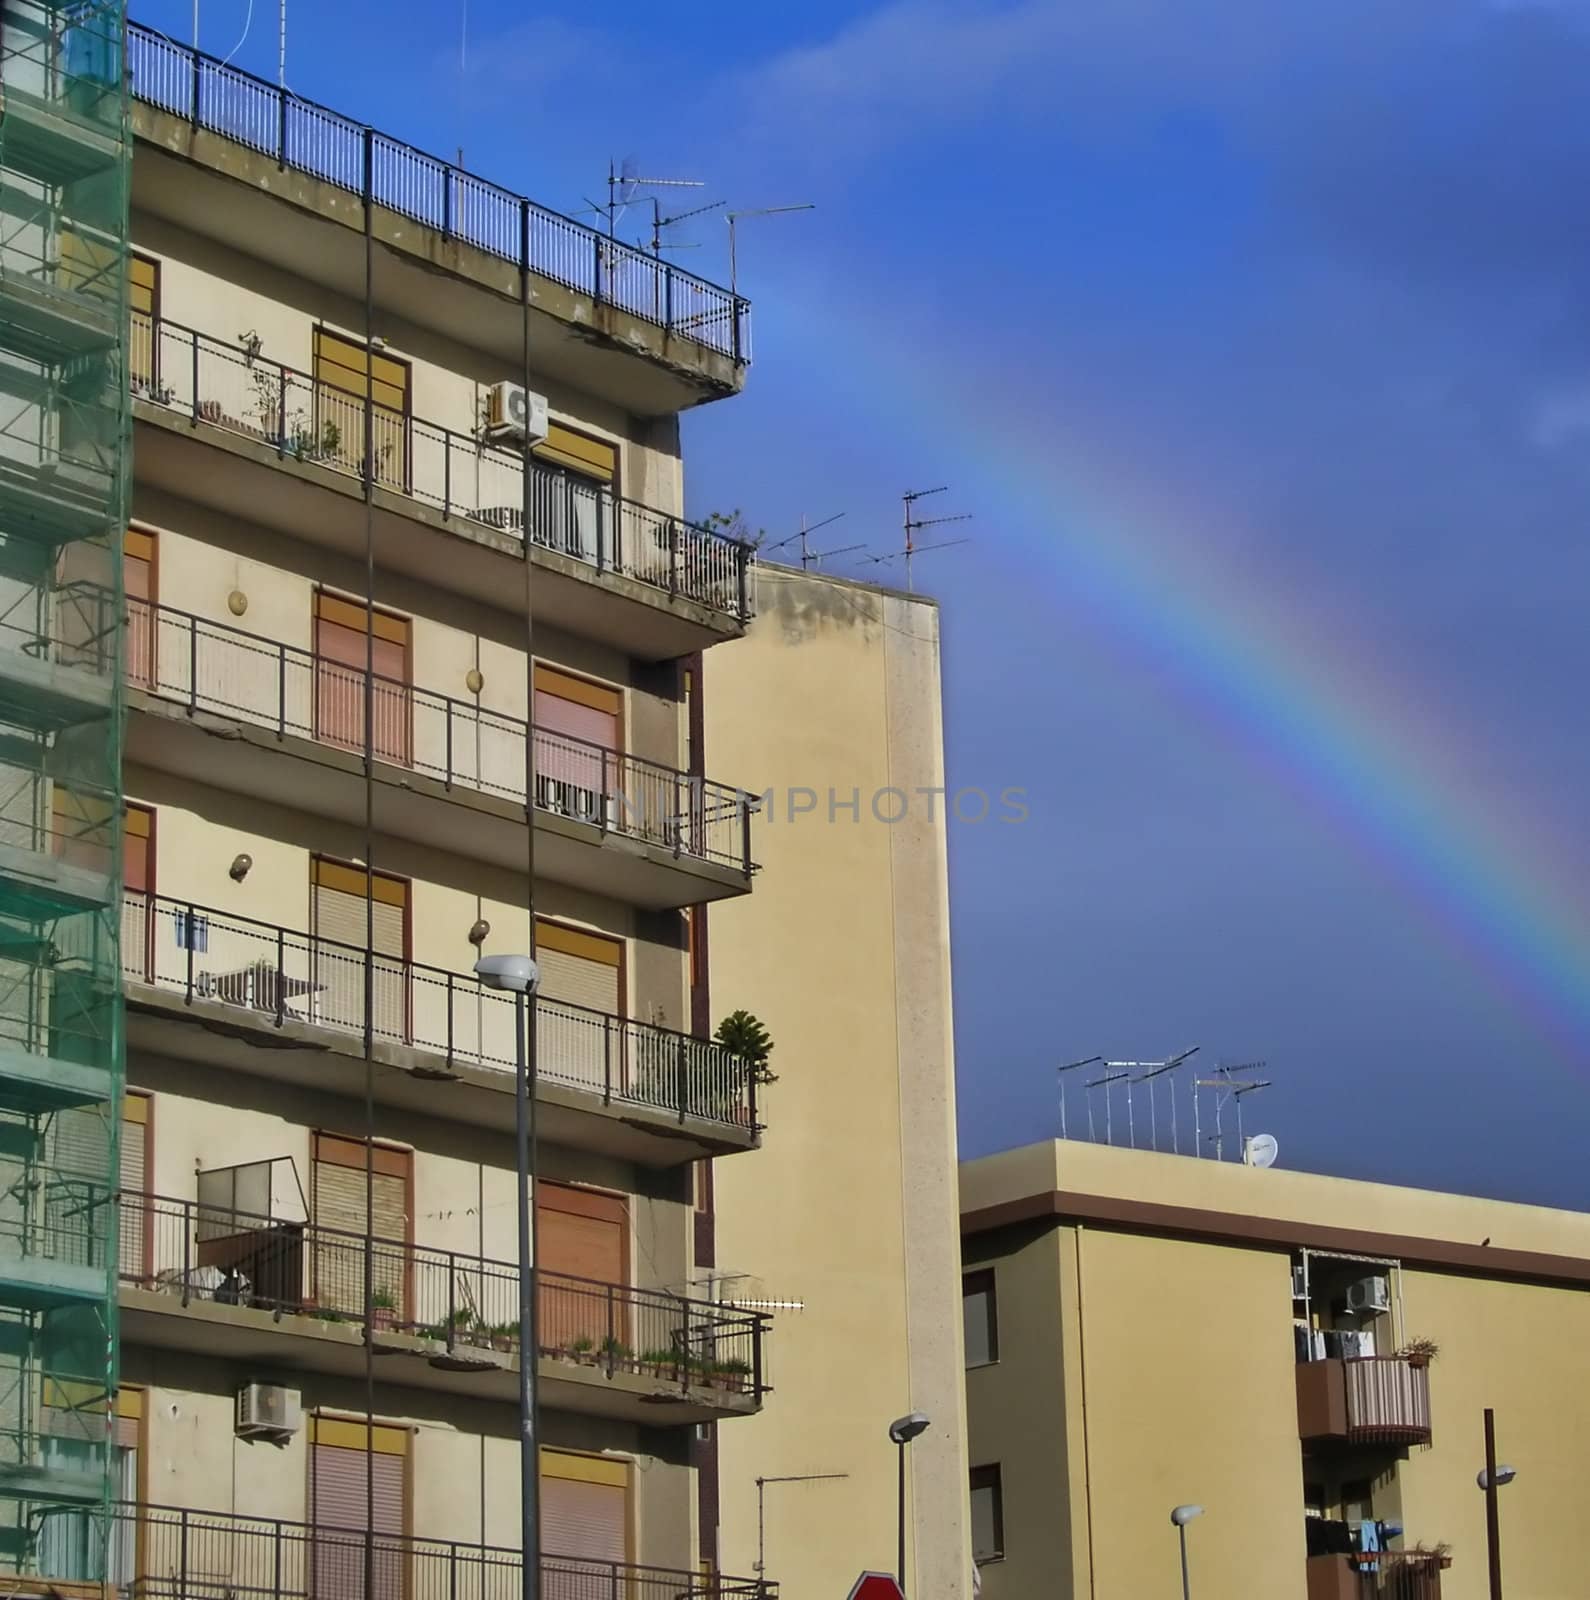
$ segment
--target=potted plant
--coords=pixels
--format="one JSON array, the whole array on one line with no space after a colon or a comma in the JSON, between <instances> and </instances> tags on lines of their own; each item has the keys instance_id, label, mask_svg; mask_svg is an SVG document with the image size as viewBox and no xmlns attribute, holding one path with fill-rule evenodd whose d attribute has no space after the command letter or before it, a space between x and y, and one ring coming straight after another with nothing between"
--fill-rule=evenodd
<instances>
[{"instance_id":1,"label":"potted plant","mask_svg":"<svg viewBox=\"0 0 1590 1600\"><path fill-rule=\"evenodd\" d=\"M737 1393L745 1390L752 1371L750 1364L741 1358L731 1357L711 1364L711 1381L715 1387Z\"/></svg>"},{"instance_id":2,"label":"potted plant","mask_svg":"<svg viewBox=\"0 0 1590 1600\"><path fill-rule=\"evenodd\" d=\"M659 1348L644 1352L639 1356L637 1365L641 1375L667 1380L678 1381L680 1365L678 1353L672 1349Z\"/></svg>"},{"instance_id":3,"label":"potted plant","mask_svg":"<svg viewBox=\"0 0 1590 1600\"><path fill-rule=\"evenodd\" d=\"M1435 1340L1423 1337L1408 1340L1396 1353L1396 1356L1406 1362L1411 1368L1426 1368L1439 1355L1439 1347Z\"/></svg>"},{"instance_id":4,"label":"potted plant","mask_svg":"<svg viewBox=\"0 0 1590 1600\"><path fill-rule=\"evenodd\" d=\"M599 1347L600 1362L610 1373L622 1367L627 1368L633 1365L633 1350L615 1337L610 1335L603 1339Z\"/></svg>"},{"instance_id":5,"label":"potted plant","mask_svg":"<svg viewBox=\"0 0 1590 1600\"><path fill-rule=\"evenodd\" d=\"M516 1350L518 1342L518 1326L515 1320L494 1325L490 1331L490 1342L493 1348L504 1353L512 1353Z\"/></svg>"},{"instance_id":6,"label":"potted plant","mask_svg":"<svg viewBox=\"0 0 1590 1600\"><path fill-rule=\"evenodd\" d=\"M594 1341L589 1336L581 1335L570 1342L567 1348L568 1357L578 1364L587 1365L594 1364L597 1358Z\"/></svg>"},{"instance_id":7,"label":"potted plant","mask_svg":"<svg viewBox=\"0 0 1590 1600\"><path fill-rule=\"evenodd\" d=\"M393 1291L385 1286L378 1286L372 1291L371 1308L371 1323L374 1330L380 1332L389 1331L393 1328L396 1318L397 1303Z\"/></svg>"}]
</instances>

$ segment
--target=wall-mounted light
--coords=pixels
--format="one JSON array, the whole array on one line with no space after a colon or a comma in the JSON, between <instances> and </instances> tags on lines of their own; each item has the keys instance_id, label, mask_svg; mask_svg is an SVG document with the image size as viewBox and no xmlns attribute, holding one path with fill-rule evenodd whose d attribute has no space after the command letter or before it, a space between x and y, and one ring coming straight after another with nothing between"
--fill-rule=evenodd
<instances>
[{"instance_id":1,"label":"wall-mounted light","mask_svg":"<svg viewBox=\"0 0 1590 1600\"><path fill-rule=\"evenodd\" d=\"M248 606L248 599L245 593L238 589L232 589L229 594L227 600L229 611L235 616L240 617L245 614Z\"/></svg>"},{"instance_id":2,"label":"wall-mounted light","mask_svg":"<svg viewBox=\"0 0 1590 1600\"><path fill-rule=\"evenodd\" d=\"M466 686L470 693L477 695L481 694L484 684L483 674L478 668L472 666L465 675Z\"/></svg>"},{"instance_id":3,"label":"wall-mounted light","mask_svg":"<svg viewBox=\"0 0 1590 1600\"><path fill-rule=\"evenodd\" d=\"M246 853L239 853L234 859L229 868L229 877L235 882L242 882L247 876L253 865L252 857Z\"/></svg>"},{"instance_id":4,"label":"wall-mounted light","mask_svg":"<svg viewBox=\"0 0 1590 1600\"><path fill-rule=\"evenodd\" d=\"M478 949L483 945L491 930L491 924L486 920L482 918L476 920L470 929L467 936L470 943Z\"/></svg>"}]
</instances>

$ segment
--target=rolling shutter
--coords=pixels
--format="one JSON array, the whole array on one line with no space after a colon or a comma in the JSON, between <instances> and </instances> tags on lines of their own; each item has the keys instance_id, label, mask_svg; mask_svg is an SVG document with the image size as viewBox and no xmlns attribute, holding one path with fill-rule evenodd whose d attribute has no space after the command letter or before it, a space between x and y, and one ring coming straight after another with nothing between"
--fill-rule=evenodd
<instances>
[{"instance_id":1,"label":"rolling shutter","mask_svg":"<svg viewBox=\"0 0 1590 1600\"><path fill-rule=\"evenodd\" d=\"M321 452L345 470L364 472L365 398L369 393L373 431L373 470L376 481L396 487L405 487L408 478L407 419L410 397L410 370L407 364L378 352L372 359L365 345L319 328L314 329L313 362L316 399L315 435Z\"/></svg>"},{"instance_id":2,"label":"rolling shutter","mask_svg":"<svg viewBox=\"0 0 1590 1600\"><path fill-rule=\"evenodd\" d=\"M533 449L536 459L572 470L611 487L617 482L619 454L617 444L578 431L552 420L548 426L548 438Z\"/></svg>"},{"instance_id":3,"label":"rolling shutter","mask_svg":"<svg viewBox=\"0 0 1590 1600\"><path fill-rule=\"evenodd\" d=\"M317 1237L313 1251L314 1291L321 1306L355 1316L363 1314L363 1243L366 1213L366 1147L362 1142L317 1131L312 1144L311 1197L313 1220L319 1228L337 1230L329 1237ZM373 1273L375 1291L388 1301L394 1322L406 1321L413 1152L377 1145L372 1151L371 1195L374 1215L368 1232L376 1244Z\"/></svg>"},{"instance_id":4,"label":"rolling shutter","mask_svg":"<svg viewBox=\"0 0 1590 1600\"><path fill-rule=\"evenodd\" d=\"M154 389L157 377L157 321L159 313L159 262L133 252L129 259L129 294L131 317L131 336L128 354L130 376L134 382Z\"/></svg>"},{"instance_id":5,"label":"rolling shutter","mask_svg":"<svg viewBox=\"0 0 1590 1600\"><path fill-rule=\"evenodd\" d=\"M404 963L408 945L408 884L403 880L317 856L311 861L314 952L314 1003L319 1021L353 1030L363 1028L367 895L369 885L374 988L372 1015L376 1034L401 1040L407 1036L407 978Z\"/></svg>"},{"instance_id":6,"label":"rolling shutter","mask_svg":"<svg viewBox=\"0 0 1590 1600\"><path fill-rule=\"evenodd\" d=\"M532 475L532 528L535 541L585 561L612 560L612 502L618 487L618 450L616 445L550 422L547 440L534 450L537 461L566 470Z\"/></svg>"},{"instance_id":7,"label":"rolling shutter","mask_svg":"<svg viewBox=\"0 0 1590 1600\"><path fill-rule=\"evenodd\" d=\"M537 806L582 820L600 821L609 795L621 789L623 774L619 761L604 757L603 751L615 755L620 751L622 697L616 690L537 665L534 680L534 711Z\"/></svg>"},{"instance_id":8,"label":"rolling shutter","mask_svg":"<svg viewBox=\"0 0 1590 1600\"><path fill-rule=\"evenodd\" d=\"M128 683L138 687L153 688L155 681L155 536L142 530L128 529L124 536L123 572L127 620L125 647Z\"/></svg>"},{"instance_id":9,"label":"rolling shutter","mask_svg":"<svg viewBox=\"0 0 1590 1600\"><path fill-rule=\"evenodd\" d=\"M544 999L580 1006L614 1016L622 1015L622 941L538 921L536 958L541 972L539 995Z\"/></svg>"},{"instance_id":10,"label":"rolling shutter","mask_svg":"<svg viewBox=\"0 0 1590 1600\"><path fill-rule=\"evenodd\" d=\"M373 666L374 755L404 766L411 762L410 626L407 620L317 591L315 599L315 734L319 740L359 751L364 747L365 673L367 658Z\"/></svg>"},{"instance_id":11,"label":"rolling shutter","mask_svg":"<svg viewBox=\"0 0 1590 1600\"><path fill-rule=\"evenodd\" d=\"M408 1432L401 1428L317 1417L311 1419L311 1596L316 1600L364 1600L364 1529L375 1534L372 1600L403 1600L407 1577Z\"/></svg>"},{"instance_id":12,"label":"rolling shutter","mask_svg":"<svg viewBox=\"0 0 1590 1600\"><path fill-rule=\"evenodd\" d=\"M547 1568L545 1586L548 1596L563 1600L590 1592L590 1564L624 1563L628 1558L629 1470L626 1463L544 1449L540 1456L542 1521Z\"/></svg>"},{"instance_id":13,"label":"rolling shutter","mask_svg":"<svg viewBox=\"0 0 1590 1600\"><path fill-rule=\"evenodd\" d=\"M124 1201L119 1211L119 1263L122 1277L142 1282L148 1275L148 1238L151 1216L144 1198L149 1194L148 1135L152 1101L148 1095L128 1094L125 1099L119 1158L121 1192L125 1196L138 1197L134 1204Z\"/></svg>"},{"instance_id":14,"label":"rolling shutter","mask_svg":"<svg viewBox=\"0 0 1590 1600\"><path fill-rule=\"evenodd\" d=\"M123 863L124 892L121 925L121 956L123 972L130 976L148 978L151 969L153 905L155 889L154 812L149 808L129 803L124 814Z\"/></svg>"},{"instance_id":15,"label":"rolling shutter","mask_svg":"<svg viewBox=\"0 0 1590 1600\"><path fill-rule=\"evenodd\" d=\"M627 1308L621 1296L610 1296L599 1286L625 1286L628 1281L628 1211L624 1197L542 1180L536 1184L537 1246L543 1275L538 1302L542 1347L567 1350L578 1340L589 1340L599 1351L610 1338L623 1346L629 1343ZM582 1283L568 1283L565 1278L580 1279Z\"/></svg>"}]
</instances>

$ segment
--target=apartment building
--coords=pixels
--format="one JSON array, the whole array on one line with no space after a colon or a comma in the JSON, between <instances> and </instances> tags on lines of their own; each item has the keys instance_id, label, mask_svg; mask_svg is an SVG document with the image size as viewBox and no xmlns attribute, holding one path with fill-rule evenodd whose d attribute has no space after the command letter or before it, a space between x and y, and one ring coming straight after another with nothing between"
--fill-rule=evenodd
<instances>
[{"instance_id":1,"label":"apartment building","mask_svg":"<svg viewBox=\"0 0 1590 1600\"><path fill-rule=\"evenodd\" d=\"M1485 1465L1484 1410L1493 1408L1498 1458L1518 1474L1497 1496L1504 1592L1533 1600L1566 1600L1585 1591L1576 1520L1590 1458L1583 1418L1584 1353L1590 1346L1590 1216L1470 1197L1074 1141L1042 1143L962 1165L961 1208L973 1539L985 1595L1130 1597L1177 1592L1180 1573L1174 1506L1203 1508L1186 1527L1191 1593L1324 1600L1480 1600L1490 1594L1486 1506L1475 1477Z\"/></svg>"},{"instance_id":2,"label":"apartment building","mask_svg":"<svg viewBox=\"0 0 1590 1600\"><path fill-rule=\"evenodd\" d=\"M0 1301L15 1323L1 1357L5 1563L21 1589L251 1592L329 1600L516 1593L520 1564L513 1000L473 978L477 956L535 949L542 1579L555 1596L816 1595L892 1558L896 1512L888 1418L918 1404L940 1419L911 1464L912 1563L936 1594L969 1585L959 1383L944 814L844 830L781 825L782 786L941 781L936 610L926 602L758 566L749 547L684 517L679 414L740 393L750 355L748 304L690 274L133 24L108 4L85 42L82 7L4 0L0 166L17 229L0 253L16 401L0 460L0 534L17 601L1 660L12 784L0 913L15 974L0 1088L13 1181L0 1217ZM775 1035L777 1083L711 1035L731 1010L753 1010ZM835 1501L772 1498L767 1480L825 1471L847 1480ZM832 1201L835 1171L868 1206L855 1226ZM842 952L818 946L837 905L849 920Z\"/></svg>"}]
</instances>

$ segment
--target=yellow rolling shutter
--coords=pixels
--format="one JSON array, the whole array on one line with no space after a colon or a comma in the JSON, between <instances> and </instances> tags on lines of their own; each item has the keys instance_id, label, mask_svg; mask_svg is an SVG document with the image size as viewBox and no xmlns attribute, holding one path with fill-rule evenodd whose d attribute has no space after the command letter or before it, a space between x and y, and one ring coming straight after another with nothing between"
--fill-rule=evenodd
<instances>
[{"instance_id":1,"label":"yellow rolling shutter","mask_svg":"<svg viewBox=\"0 0 1590 1600\"><path fill-rule=\"evenodd\" d=\"M537 960L541 973L540 995L547 999L584 1007L615 1016L622 1015L622 945L621 941L537 921Z\"/></svg>"},{"instance_id":2,"label":"yellow rolling shutter","mask_svg":"<svg viewBox=\"0 0 1590 1600\"><path fill-rule=\"evenodd\" d=\"M550 422L547 440L535 447L534 453L537 459L568 468L610 486L615 485L618 475L618 448L615 444L577 431L556 422Z\"/></svg>"},{"instance_id":3,"label":"yellow rolling shutter","mask_svg":"<svg viewBox=\"0 0 1590 1600\"><path fill-rule=\"evenodd\" d=\"M553 1582L570 1592L570 1579L580 1571L580 1563L625 1563L629 1552L629 1464L545 1448L540 1455L543 1545Z\"/></svg>"}]
</instances>

